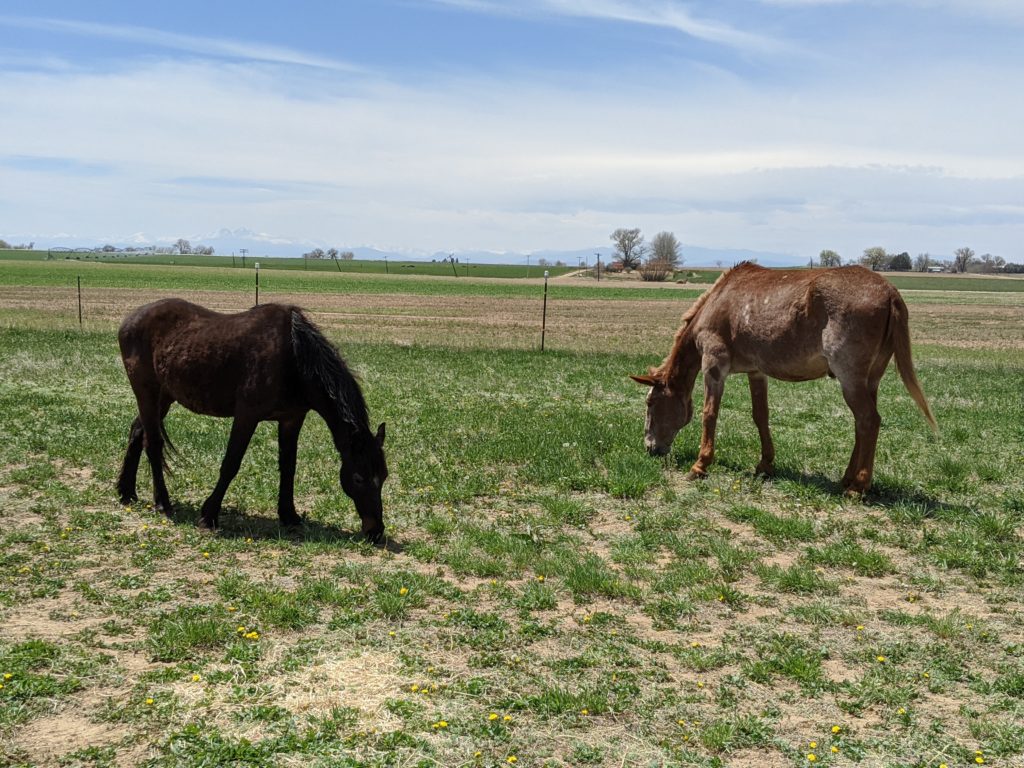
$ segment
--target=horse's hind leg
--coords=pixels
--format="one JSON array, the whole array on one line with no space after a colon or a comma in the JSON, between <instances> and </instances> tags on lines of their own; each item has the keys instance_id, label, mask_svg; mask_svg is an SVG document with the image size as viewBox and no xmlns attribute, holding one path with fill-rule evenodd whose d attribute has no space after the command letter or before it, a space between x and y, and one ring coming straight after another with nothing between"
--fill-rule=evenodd
<instances>
[{"instance_id":1,"label":"horse's hind leg","mask_svg":"<svg viewBox=\"0 0 1024 768\"><path fill-rule=\"evenodd\" d=\"M165 398L158 394L152 398L136 395L139 403L140 419L144 433L143 444L152 472L154 491L154 508L165 515L170 515L172 507L164 478L164 435L162 421L173 401Z\"/></svg>"},{"instance_id":2,"label":"horse's hind leg","mask_svg":"<svg viewBox=\"0 0 1024 768\"><path fill-rule=\"evenodd\" d=\"M138 500L136 485L137 472L144 441L144 430L142 424L141 417L136 417L132 424L125 456L117 483L117 487L119 498L122 504L128 505Z\"/></svg>"},{"instance_id":3,"label":"horse's hind leg","mask_svg":"<svg viewBox=\"0 0 1024 768\"><path fill-rule=\"evenodd\" d=\"M214 489L203 505L198 525L203 528L214 530L218 525L221 506L228 487L238 472L242 460L257 425L257 421L236 416L233 422L226 452L221 465L219 479Z\"/></svg>"},{"instance_id":4,"label":"horse's hind leg","mask_svg":"<svg viewBox=\"0 0 1024 768\"><path fill-rule=\"evenodd\" d=\"M853 413L855 421L855 443L849 464L842 480L842 485L848 494L862 494L870 488L872 479L874 458L881 421L877 408L877 382L862 381L851 385L843 384L843 397Z\"/></svg>"},{"instance_id":5,"label":"horse's hind leg","mask_svg":"<svg viewBox=\"0 0 1024 768\"><path fill-rule=\"evenodd\" d=\"M278 504L278 512L280 523L285 526L297 526L302 524L302 518L296 512L294 504L294 477L296 465L297 447L299 434L305 418L305 413L292 420L280 420L278 430L280 482Z\"/></svg>"}]
</instances>

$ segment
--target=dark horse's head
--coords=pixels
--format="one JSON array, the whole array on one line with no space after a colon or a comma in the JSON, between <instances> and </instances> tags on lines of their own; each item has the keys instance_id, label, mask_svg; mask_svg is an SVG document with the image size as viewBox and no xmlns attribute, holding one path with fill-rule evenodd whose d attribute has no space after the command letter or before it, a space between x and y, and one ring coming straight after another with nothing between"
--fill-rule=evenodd
<instances>
[{"instance_id":1,"label":"dark horse's head","mask_svg":"<svg viewBox=\"0 0 1024 768\"><path fill-rule=\"evenodd\" d=\"M664 378L657 376L653 371L649 376L629 376L635 381L650 388L646 401L647 407L645 423L645 447L651 456L662 456L668 453L678 432L692 420L693 414L692 397L687 393L681 393L670 389Z\"/></svg>"},{"instance_id":2,"label":"dark horse's head","mask_svg":"<svg viewBox=\"0 0 1024 768\"><path fill-rule=\"evenodd\" d=\"M382 540L384 532L382 500L382 488L388 474L383 448L385 436L385 425L381 422L375 435L368 428L357 431L346 448L341 454L340 482L343 490L353 501L362 523L361 530L366 537L375 543Z\"/></svg>"}]
</instances>

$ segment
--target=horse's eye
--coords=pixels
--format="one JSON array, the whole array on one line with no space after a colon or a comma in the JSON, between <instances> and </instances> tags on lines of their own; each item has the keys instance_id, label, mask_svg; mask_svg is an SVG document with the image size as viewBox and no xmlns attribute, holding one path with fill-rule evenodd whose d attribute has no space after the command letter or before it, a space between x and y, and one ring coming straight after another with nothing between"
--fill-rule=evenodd
<instances>
[{"instance_id":1,"label":"horse's eye","mask_svg":"<svg viewBox=\"0 0 1024 768\"><path fill-rule=\"evenodd\" d=\"M353 483L360 486L364 484L364 479L362 475L358 473L354 473L352 477Z\"/></svg>"}]
</instances>

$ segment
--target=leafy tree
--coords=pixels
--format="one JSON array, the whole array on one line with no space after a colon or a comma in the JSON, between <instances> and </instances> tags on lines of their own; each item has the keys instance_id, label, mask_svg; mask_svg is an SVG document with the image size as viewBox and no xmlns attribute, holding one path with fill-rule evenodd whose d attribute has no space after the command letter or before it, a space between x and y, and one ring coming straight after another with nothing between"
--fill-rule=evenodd
<instances>
[{"instance_id":1,"label":"leafy tree","mask_svg":"<svg viewBox=\"0 0 1024 768\"><path fill-rule=\"evenodd\" d=\"M970 247L960 247L954 252L953 271L957 273L962 273L966 272L969 265L974 259L975 253Z\"/></svg>"},{"instance_id":2,"label":"leafy tree","mask_svg":"<svg viewBox=\"0 0 1024 768\"><path fill-rule=\"evenodd\" d=\"M888 268L894 271L910 271L912 268L912 262L908 252L901 252L901 253L893 255L889 261Z\"/></svg>"},{"instance_id":3,"label":"leafy tree","mask_svg":"<svg viewBox=\"0 0 1024 768\"><path fill-rule=\"evenodd\" d=\"M672 232L664 231L659 233L652 239L651 246L651 255L650 260L666 264L674 269L678 268L683 262L681 254L681 246L676 237Z\"/></svg>"},{"instance_id":4,"label":"leafy tree","mask_svg":"<svg viewBox=\"0 0 1024 768\"><path fill-rule=\"evenodd\" d=\"M865 249L860 263L876 271L884 269L887 261L887 255L884 248L878 246Z\"/></svg>"},{"instance_id":5,"label":"leafy tree","mask_svg":"<svg viewBox=\"0 0 1024 768\"><path fill-rule=\"evenodd\" d=\"M610 235L610 239L615 243L614 249L625 270L639 267L646 252L646 248L640 228L630 229L618 228Z\"/></svg>"},{"instance_id":6,"label":"leafy tree","mask_svg":"<svg viewBox=\"0 0 1024 768\"><path fill-rule=\"evenodd\" d=\"M836 267L841 266L842 262L841 256L833 250L825 249L820 252L819 256L819 260L821 267Z\"/></svg>"}]
</instances>

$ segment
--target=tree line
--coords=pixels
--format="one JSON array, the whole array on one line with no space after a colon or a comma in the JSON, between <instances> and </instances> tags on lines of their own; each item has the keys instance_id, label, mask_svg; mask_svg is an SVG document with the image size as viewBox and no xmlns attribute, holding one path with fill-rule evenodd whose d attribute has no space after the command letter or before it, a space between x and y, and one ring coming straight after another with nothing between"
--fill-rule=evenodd
<instances>
[{"instance_id":1,"label":"tree line","mask_svg":"<svg viewBox=\"0 0 1024 768\"><path fill-rule=\"evenodd\" d=\"M908 252L888 253L884 248L876 246L865 249L859 258L847 260L847 264L858 263L875 271L902 271L963 273L967 272L988 273L1024 273L1024 264L1009 263L1002 257L987 253L977 256L974 250L968 247L962 247L955 250L951 259L939 259L928 253L920 253L912 260ZM809 266L832 267L840 266L844 263L842 257L833 250L825 249L820 252L817 263L812 259Z\"/></svg>"}]
</instances>

